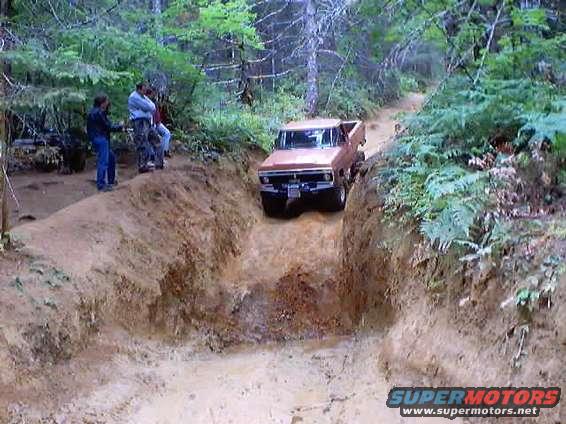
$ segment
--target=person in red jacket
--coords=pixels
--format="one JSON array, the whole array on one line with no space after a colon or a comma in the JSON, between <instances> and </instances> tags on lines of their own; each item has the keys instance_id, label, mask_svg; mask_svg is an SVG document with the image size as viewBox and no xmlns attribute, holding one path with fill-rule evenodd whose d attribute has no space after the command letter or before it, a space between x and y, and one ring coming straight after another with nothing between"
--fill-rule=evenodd
<instances>
[{"instance_id":1,"label":"person in red jacket","mask_svg":"<svg viewBox=\"0 0 566 424\"><path fill-rule=\"evenodd\" d=\"M170 157L170 147L171 133L167 127L163 123L161 108L158 102L157 96L155 91L152 91L150 97L157 105L156 109L153 115L153 122L158 133L161 138L164 155L166 157Z\"/></svg>"}]
</instances>

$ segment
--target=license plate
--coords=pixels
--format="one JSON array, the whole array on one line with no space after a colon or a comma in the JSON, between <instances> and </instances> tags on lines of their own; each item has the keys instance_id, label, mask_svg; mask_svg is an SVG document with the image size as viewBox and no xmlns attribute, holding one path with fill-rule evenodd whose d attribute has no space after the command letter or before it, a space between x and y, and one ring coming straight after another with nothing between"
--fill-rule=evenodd
<instances>
[{"instance_id":1,"label":"license plate","mask_svg":"<svg viewBox=\"0 0 566 424\"><path fill-rule=\"evenodd\" d=\"M296 198L300 198L301 194L298 185L289 185L288 188L288 198L292 199Z\"/></svg>"}]
</instances>

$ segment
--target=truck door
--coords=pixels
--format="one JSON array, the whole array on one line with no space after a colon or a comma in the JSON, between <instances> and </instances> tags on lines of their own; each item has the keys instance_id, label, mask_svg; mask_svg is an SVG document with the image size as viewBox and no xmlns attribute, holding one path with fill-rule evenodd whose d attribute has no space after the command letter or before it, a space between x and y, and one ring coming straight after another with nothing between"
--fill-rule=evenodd
<instances>
[{"instance_id":1,"label":"truck door","mask_svg":"<svg viewBox=\"0 0 566 424\"><path fill-rule=\"evenodd\" d=\"M343 147L345 153L345 157L346 163L344 166L349 168L354 160L354 147L346 129L343 125L340 125L340 129L341 136L344 140Z\"/></svg>"},{"instance_id":2,"label":"truck door","mask_svg":"<svg viewBox=\"0 0 566 424\"><path fill-rule=\"evenodd\" d=\"M348 132L346 131L343 125L340 125L338 129L339 133L339 144L343 152L341 156L341 160L340 167L344 170L344 174L350 171L351 166L353 163L355 154L354 147L351 141L348 136Z\"/></svg>"}]
</instances>

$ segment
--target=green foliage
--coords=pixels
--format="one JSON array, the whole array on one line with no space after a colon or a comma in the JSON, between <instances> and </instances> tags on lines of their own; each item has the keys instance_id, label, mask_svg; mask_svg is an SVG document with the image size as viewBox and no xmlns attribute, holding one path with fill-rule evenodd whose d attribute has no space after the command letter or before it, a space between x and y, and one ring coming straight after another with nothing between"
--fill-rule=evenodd
<instances>
[{"instance_id":1,"label":"green foliage","mask_svg":"<svg viewBox=\"0 0 566 424\"><path fill-rule=\"evenodd\" d=\"M539 300L540 294L537 290L532 290L527 288L523 288L517 292L515 301L517 306L520 307L528 308L532 310L534 308L534 304Z\"/></svg>"},{"instance_id":2,"label":"green foliage","mask_svg":"<svg viewBox=\"0 0 566 424\"><path fill-rule=\"evenodd\" d=\"M62 46L52 51L47 51L37 43L30 43L19 50L13 51L7 51L0 54L0 58L10 62L14 67L13 72L17 74L20 69L36 74L36 78L47 78L54 82L56 81L66 85L84 85L88 84L95 85L103 81L114 82L124 78L128 79L132 75L126 72L117 72L103 67L94 63L87 63L82 61L79 52L75 51L71 46Z\"/></svg>"},{"instance_id":3,"label":"green foliage","mask_svg":"<svg viewBox=\"0 0 566 424\"><path fill-rule=\"evenodd\" d=\"M406 74L402 74L400 77L400 88L403 93L416 92L421 90L422 88L419 84L418 80L414 77L410 75Z\"/></svg>"},{"instance_id":4,"label":"green foliage","mask_svg":"<svg viewBox=\"0 0 566 424\"><path fill-rule=\"evenodd\" d=\"M502 50L497 54L491 54L486 61L485 73L491 75L495 78L528 78L534 71L538 63L543 61L550 65L556 67L565 60L564 45L566 39L566 35L563 35L548 39L543 38L530 34L523 35L516 33L503 36L499 42ZM524 37L528 38L529 42L524 42Z\"/></svg>"},{"instance_id":5,"label":"green foliage","mask_svg":"<svg viewBox=\"0 0 566 424\"><path fill-rule=\"evenodd\" d=\"M208 41L211 34L218 37L228 36L249 46L259 48L262 44L253 24L256 15L251 12L251 6L244 0L230 0L226 1L216 0L176 0L167 10L166 15L170 21L169 32L176 35L182 40L193 41Z\"/></svg>"},{"instance_id":6,"label":"green foliage","mask_svg":"<svg viewBox=\"0 0 566 424\"><path fill-rule=\"evenodd\" d=\"M302 99L291 96L280 91L277 96L270 96L266 100L258 102L252 107L237 104L225 106L221 110L217 108L211 109L210 105L196 114L195 127L187 141L191 144L206 145L224 151L231 151L239 145L253 143L260 145L266 150L271 150L276 134L282 124L290 120L302 118Z\"/></svg>"},{"instance_id":7,"label":"green foliage","mask_svg":"<svg viewBox=\"0 0 566 424\"><path fill-rule=\"evenodd\" d=\"M492 142L496 137L501 142L514 143L517 149L522 150L521 140L536 142L547 140L552 143L554 152L562 152L564 128L563 110L564 96L549 83L520 80L507 80L489 79L472 89L468 87L466 80L461 78L452 78L429 101L421 112L407 119L408 133L398 139L398 144L390 156L394 166L383 172L382 179L387 182L386 210L391 217L401 215L408 219L418 221L423 235L438 249L445 250L455 243L477 251L494 242L493 232L499 225L485 225L486 214L496 201L491 195L502 184L497 177L486 172L472 169L468 166L468 158L489 153L497 155ZM529 163L530 149L522 153L522 162Z\"/></svg>"},{"instance_id":8,"label":"green foliage","mask_svg":"<svg viewBox=\"0 0 566 424\"><path fill-rule=\"evenodd\" d=\"M552 145L553 150L559 158L566 159L566 103L563 96L562 101L553 102L551 111L546 113L544 112L535 112L523 115L522 117L525 122L519 131L519 136L524 136L528 138L530 144L538 144L543 141L549 141Z\"/></svg>"},{"instance_id":9,"label":"green foliage","mask_svg":"<svg viewBox=\"0 0 566 424\"><path fill-rule=\"evenodd\" d=\"M262 96L261 101L255 103L251 109L252 112L260 116L266 122L265 127L267 129L270 147L275 136L282 125L292 120L299 120L304 118L304 110L303 112L304 98L290 94L281 89L274 93L269 93L265 96Z\"/></svg>"},{"instance_id":10,"label":"green foliage","mask_svg":"<svg viewBox=\"0 0 566 424\"><path fill-rule=\"evenodd\" d=\"M267 131L262 120L254 114L235 108L235 109L224 111L210 111L200 116L197 122L198 128L194 135L195 137L212 145L220 147L230 151L230 145L234 145L240 143L250 143L254 142L261 144L266 142L264 137Z\"/></svg>"},{"instance_id":11,"label":"green foliage","mask_svg":"<svg viewBox=\"0 0 566 424\"><path fill-rule=\"evenodd\" d=\"M2 58L12 64L12 78L20 82L20 89L11 97L4 99L3 106L18 112L33 111L40 113L46 110L55 115L70 107L75 108L79 103L83 112L89 106L90 100L97 92L104 91L109 94L122 118L126 117L126 99L135 82L141 79L151 71L158 70L174 80L172 87L181 82L186 85L200 79L200 73L187 63L186 55L175 49L159 45L151 36L100 25L93 27L62 29L52 35L55 47L51 48L39 39L32 38L25 44L3 53Z\"/></svg>"},{"instance_id":12,"label":"green foliage","mask_svg":"<svg viewBox=\"0 0 566 424\"><path fill-rule=\"evenodd\" d=\"M421 232L430 240L432 245L436 247L441 251L444 251L450 247L452 243L467 240L470 235L470 230L476 218L479 208L475 208L473 204L465 203L461 201L457 201L448 202L447 207L443 208L439 214L432 219L423 221L421 225Z\"/></svg>"},{"instance_id":13,"label":"green foliage","mask_svg":"<svg viewBox=\"0 0 566 424\"><path fill-rule=\"evenodd\" d=\"M15 45L13 49L2 53L2 58L11 64L12 77L19 87L12 96L3 99L2 106L20 112L41 114L47 111L47 125L56 125L54 117L70 107L84 111L90 106L90 99L99 92L110 94L118 120L127 118L126 101L136 81L156 78L160 81L165 81L168 97L174 110L194 110L192 105L197 97L203 75L199 68L193 65L195 55L180 44L165 44L156 39L156 30L146 30L155 25L155 21L149 12L138 8L134 2L127 2L117 9L112 2L93 2L86 0L77 4L60 1L52 1L52 12L25 1L17 2L13 22L23 42ZM256 42L255 33L249 24L254 18L245 2L238 0L233 2L202 2L198 8L201 12L190 29L178 27L185 36L183 40L200 39L207 29L222 37L229 33L243 37L250 43ZM107 14L93 15L93 10L101 11L104 6L113 11L113 15ZM44 28L40 33L35 28Z\"/></svg>"},{"instance_id":14,"label":"green foliage","mask_svg":"<svg viewBox=\"0 0 566 424\"><path fill-rule=\"evenodd\" d=\"M354 80L342 81L333 87L326 85L322 86L321 99L323 103L321 108L324 110L324 114L330 117L336 117L346 119L351 119L357 117L366 117L376 110L378 103L369 90L359 84Z\"/></svg>"}]
</instances>

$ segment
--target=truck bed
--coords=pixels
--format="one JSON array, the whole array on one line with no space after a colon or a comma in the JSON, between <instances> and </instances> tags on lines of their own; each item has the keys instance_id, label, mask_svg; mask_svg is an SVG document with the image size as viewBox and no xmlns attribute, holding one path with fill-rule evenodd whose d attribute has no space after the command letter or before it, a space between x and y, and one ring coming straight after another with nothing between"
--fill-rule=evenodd
<instances>
[{"instance_id":1,"label":"truck bed","mask_svg":"<svg viewBox=\"0 0 566 424\"><path fill-rule=\"evenodd\" d=\"M343 121L342 125L348 133L348 136L352 143L355 148L364 144L365 144L365 140L366 132L365 125L362 121L356 120L354 121Z\"/></svg>"}]
</instances>

